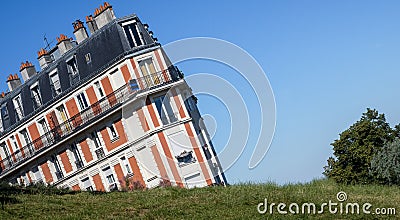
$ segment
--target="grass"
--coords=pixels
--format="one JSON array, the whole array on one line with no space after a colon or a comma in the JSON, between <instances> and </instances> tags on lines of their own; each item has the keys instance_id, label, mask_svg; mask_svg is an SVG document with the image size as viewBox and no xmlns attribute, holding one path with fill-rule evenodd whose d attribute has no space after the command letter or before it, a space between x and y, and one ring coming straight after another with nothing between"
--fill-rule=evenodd
<instances>
[{"instance_id":1,"label":"grass","mask_svg":"<svg viewBox=\"0 0 400 220\"><path fill-rule=\"evenodd\" d=\"M269 203L284 203L289 204L294 202L300 204L310 202L315 203L317 207L330 200L337 203L336 194L341 191L347 192L348 198L346 202L356 202L360 204L371 203L374 211L376 207L385 208L396 208L396 212L400 211L400 187L371 185L367 186L341 186L329 180L319 180L306 184L291 184L283 186L278 186L274 184L244 184L227 187L212 187L190 190L175 188L159 188L151 190L128 192L96 193L98 194L84 192L75 194L55 195L47 195L41 194L31 195L21 194L15 196L16 200L5 205L4 210L0 210L0 219L130 219L134 218L153 219L377 219L400 219L400 213L388 216L346 214L330 214L327 208L323 214L290 214L284 215L278 214L276 208L273 215L267 213L262 215L257 212L257 205L267 197Z\"/></svg>"}]
</instances>

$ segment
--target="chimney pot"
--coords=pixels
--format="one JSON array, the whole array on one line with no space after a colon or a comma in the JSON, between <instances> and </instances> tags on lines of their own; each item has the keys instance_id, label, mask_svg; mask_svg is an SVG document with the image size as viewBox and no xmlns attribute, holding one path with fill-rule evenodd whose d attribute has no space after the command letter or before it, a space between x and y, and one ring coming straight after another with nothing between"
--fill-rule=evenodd
<instances>
[{"instance_id":1,"label":"chimney pot","mask_svg":"<svg viewBox=\"0 0 400 220\"><path fill-rule=\"evenodd\" d=\"M86 17L86 22L91 34L93 35L98 29L96 22L94 20L92 15L90 15Z\"/></svg>"},{"instance_id":2,"label":"chimney pot","mask_svg":"<svg viewBox=\"0 0 400 220\"><path fill-rule=\"evenodd\" d=\"M29 78L30 78L37 73L35 68L33 64L30 62L28 61L24 62L26 63L22 62L20 68L20 72L24 81L25 82L29 80Z\"/></svg>"},{"instance_id":3,"label":"chimney pot","mask_svg":"<svg viewBox=\"0 0 400 220\"><path fill-rule=\"evenodd\" d=\"M10 91L12 91L19 87L22 84L20 79L19 78L17 74L12 75L11 73L7 79L7 84L9 88Z\"/></svg>"},{"instance_id":4,"label":"chimney pot","mask_svg":"<svg viewBox=\"0 0 400 220\"><path fill-rule=\"evenodd\" d=\"M99 30L101 28L116 18L112 9L112 6L107 2L103 2L105 3L98 8L97 7L94 14L95 16L94 18Z\"/></svg>"},{"instance_id":5,"label":"chimney pot","mask_svg":"<svg viewBox=\"0 0 400 220\"><path fill-rule=\"evenodd\" d=\"M48 52L44 49L43 48L39 51L38 52L38 59L41 69L45 68L46 67L51 63L52 63L52 61L51 57Z\"/></svg>"},{"instance_id":6,"label":"chimney pot","mask_svg":"<svg viewBox=\"0 0 400 220\"><path fill-rule=\"evenodd\" d=\"M74 47L71 41L71 38L69 38L65 35L64 34L60 34L60 37L57 37L58 44L57 45L61 55L65 54L67 52Z\"/></svg>"},{"instance_id":7,"label":"chimney pot","mask_svg":"<svg viewBox=\"0 0 400 220\"><path fill-rule=\"evenodd\" d=\"M77 43L79 44L83 41L88 38L88 34L86 28L84 26L82 21L78 20L77 20L73 23L74 29L74 33Z\"/></svg>"}]
</instances>

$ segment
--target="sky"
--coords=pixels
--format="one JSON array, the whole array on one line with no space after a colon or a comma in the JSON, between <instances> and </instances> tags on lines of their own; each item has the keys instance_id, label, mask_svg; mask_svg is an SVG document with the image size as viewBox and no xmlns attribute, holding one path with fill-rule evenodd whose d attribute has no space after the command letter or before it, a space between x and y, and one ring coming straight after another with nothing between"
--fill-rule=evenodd
<instances>
[{"instance_id":1,"label":"sky","mask_svg":"<svg viewBox=\"0 0 400 220\"><path fill-rule=\"evenodd\" d=\"M207 0L190 2L180 1L137 1L108 1L112 4L117 17L136 13L144 23L148 23L160 43L165 44L186 38L197 37L209 37L222 39L237 45L251 54L264 70L274 93L276 104L276 128L274 137L268 152L262 162L255 169L248 169L248 163L256 143L259 126L257 116L250 121L251 125L249 140L240 159L225 172L229 182L233 183L246 182L263 182L272 181L280 184L305 182L322 177L323 168L332 152L331 144L339 134L360 118L369 106L384 114L392 127L400 122L400 104L395 100L399 93L400 71L400 1L387 1L382 2L366 0L350 1L339 0L335 1L290 1L286 0L274 1L257 0L249 2L237 1L215 1ZM17 73L21 62L26 60L33 61L37 67L36 52L44 45L43 38L45 34L51 43L60 33L72 36L72 22L78 19L84 20L86 15L93 14L94 9L100 5L103 1L81 1L73 0L56 4L52 1L16 1L2 3L3 10L0 16L2 24L0 63L0 77L5 80L0 85L0 90L6 91L6 78L11 73ZM194 60L177 64L186 76L198 73L212 73L225 79L235 86L244 99L250 114L259 114L251 88L242 80L234 70L220 63L203 60ZM216 130L213 141L217 151L221 151L229 137L230 127L229 113L221 101L210 96L199 95L199 106L201 113L211 115L216 121L207 120L208 125Z\"/></svg>"}]
</instances>

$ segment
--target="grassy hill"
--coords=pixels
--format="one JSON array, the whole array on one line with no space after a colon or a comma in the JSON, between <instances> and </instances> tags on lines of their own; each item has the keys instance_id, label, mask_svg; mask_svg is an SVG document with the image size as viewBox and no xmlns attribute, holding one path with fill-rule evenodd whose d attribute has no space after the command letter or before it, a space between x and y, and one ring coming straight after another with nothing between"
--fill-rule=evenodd
<instances>
[{"instance_id":1,"label":"grassy hill","mask_svg":"<svg viewBox=\"0 0 400 220\"><path fill-rule=\"evenodd\" d=\"M93 193L82 192L82 193L59 195L46 195L42 194L32 195L16 195L16 200L4 205L4 210L0 210L0 219L32 219L127 219L137 218L152 219L377 219L400 219L400 188L384 186L341 186L329 180L320 180L305 184L299 184L280 186L273 184L263 184L257 185L249 184L235 185L228 187L213 187L189 190L174 188L160 188L152 190L131 192ZM267 198L269 203L286 203L288 207L290 203L299 203L301 212L301 203L314 203L319 210L322 203L337 202L337 194L340 190L346 192L348 199L342 204L358 202L361 206L366 202L373 204L370 209L373 213L376 208L395 208L398 214L379 216L375 215L339 214L331 214L326 206L324 214L279 214L275 204L273 214L259 214L256 206Z\"/></svg>"}]
</instances>

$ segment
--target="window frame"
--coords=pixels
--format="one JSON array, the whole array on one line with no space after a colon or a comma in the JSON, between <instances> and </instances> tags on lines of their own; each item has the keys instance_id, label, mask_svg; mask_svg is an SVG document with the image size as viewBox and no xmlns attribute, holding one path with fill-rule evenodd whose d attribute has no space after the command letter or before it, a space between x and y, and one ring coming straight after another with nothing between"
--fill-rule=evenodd
<instances>
[{"instance_id":1,"label":"window frame","mask_svg":"<svg viewBox=\"0 0 400 220\"><path fill-rule=\"evenodd\" d=\"M97 82L94 82L93 86L96 94L98 98L98 100L99 100L105 97L104 88L103 90L102 85L100 81L95 81Z\"/></svg>"},{"instance_id":2,"label":"window frame","mask_svg":"<svg viewBox=\"0 0 400 220\"><path fill-rule=\"evenodd\" d=\"M116 122L114 122L106 126L106 129L109 135L111 143L112 142L113 142L117 141L120 137L120 136L115 125ZM115 136L112 134L115 133Z\"/></svg>"},{"instance_id":3,"label":"window frame","mask_svg":"<svg viewBox=\"0 0 400 220\"><path fill-rule=\"evenodd\" d=\"M20 121L25 117L24 112L21 96L21 94L19 94L12 99L12 100L14 107L15 112L17 117L16 118L17 121Z\"/></svg>"},{"instance_id":4,"label":"window frame","mask_svg":"<svg viewBox=\"0 0 400 220\"><path fill-rule=\"evenodd\" d=\"M62 91L59 75L57 69L56 69L49 73L49 75L50 85L54 88L54 92L56 93L54 97L55 97L62 93ZM53 79L56 79L54 82Z\"/></svg>"},{"instance_id":5,"label":"window frame","mask_svg":"<svg viewBox=\"0 0 400 220\"><path fill-rule=\"evenodd\" d=\"M81 92L76 95L76 99L78 103L80 110L83 111L89 108L90 106L88 102L88 98L85 92L83 91Z\"/></svg>"},{"instance_id":6,"label":"window frame","mask_svg":"<svg viewBox=\"0 0 400 220\"><path fill-rule=\"evenodd\" d=\"M43 105L43 101L41 96L40 89L38 82L37 82L31 86L30 87L30 88L32 99L35 105L33 105L37 107L35 108L38 108ZM36 95L35 97L34 91L36 91Z\"/></svg>"}]
</instances>

